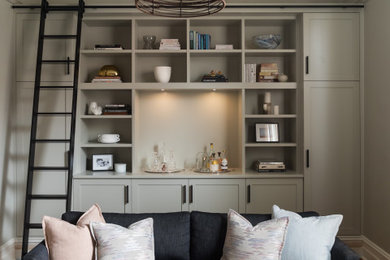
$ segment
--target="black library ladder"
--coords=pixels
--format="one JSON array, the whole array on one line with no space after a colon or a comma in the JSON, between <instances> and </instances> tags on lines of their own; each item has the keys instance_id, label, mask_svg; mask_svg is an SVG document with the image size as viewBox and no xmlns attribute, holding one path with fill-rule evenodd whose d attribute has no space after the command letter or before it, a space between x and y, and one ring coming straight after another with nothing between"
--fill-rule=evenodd
<instances>
[{"instance_id":1,"label":"black library ladder","mask_svg":"<svg viewBox=\"0 0 390 260\"><path fill-rule=\"evenodd\" d=\"M23 236L22 253L22 257L28 252L29 233L30 229L42 229L41 223L30 223L31 206L32 200L66 200L66 211L70 211L71 201L73 166L76 110L79 67L80 48L81 28L85 5L83 0L79 0L78 6L51 6L46 0L42 0L41 7L38 46L36 68L34 91L30 142L27 179ZM33 180L34 172L39 171L57 171L60 170L67 172L67 188L65 194L56 194L34 195L32 191L33 189ZM64 143L69 144L69 148L67 161L67 165L63 167L39 166L35 166L36 143ZM63 116L70 117L70 139L37 139L37 124L39 116ZM39 112L39 98L41 89L49 89L53 91L67 89L72 90L72 101L71 112ZM45 29L46 17L49 12L73 12L77 13L77 32L73 35L45 35ZM50 66L50 64L56 64L61 63L67 64L74 63L73 85L69 86L41 86L42 64L48 64L45 66ZM75 53L74 60L67 59L65 60L43 60L44 42L53 39L60 39L58 40L73 39L75 42Z\"/></svg>"}]
</instances>

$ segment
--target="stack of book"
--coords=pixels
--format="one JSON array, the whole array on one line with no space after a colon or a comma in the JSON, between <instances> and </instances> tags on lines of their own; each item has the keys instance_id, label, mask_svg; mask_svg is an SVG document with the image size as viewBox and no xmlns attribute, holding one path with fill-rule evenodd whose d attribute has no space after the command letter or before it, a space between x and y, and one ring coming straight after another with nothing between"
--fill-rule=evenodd
<instances>
[{"instance_id":1,"label":"stack of book","mask_svg":"<svg viewBox=\"0 0 390 260\"><path fill-rule=\"evenodd\" d=\"M123 47L119 44L96 44L94 48L94 50L123 50Z\"/></svg>"},{"instance_id":2,"label":"stack of book","mask_svg":"<svg viewBox=\"0 0 390 260\"><path fill-rule=\"evenodd\" d=\"M191 30L189 34L190 42L190 49L201 50L211 49L211 36L208 34L201 34L195 31L193 31Z\"/></svg>"},{"instance_id":3,"label":"stack of book","mask_svg":"<svg viewBox=\"0 0 390 260\"><path fill-rule=\"evenodd\" d=\"M95 76L92 81L92 83L122 83L121 77L119 76Z\"/></svg>"},{"instance_id":4,"label":"stack of book","mask_svg":"<svg viewBox=\"0 0 390 260\"><path fill-rule=\"evenodd\" d=\"M127 115L131 114L131 106L128 104L107 104L106 106L105 104L103 111L103 115Z\"/></svg>"},{"instance_id":5,"label":"stack of book","mask_svg":"<svg viewBox=\"0 0 390 260\"><path fill-rule=\"evenodd\" d=\"M275 63L262 63L264 64L260 64L260 69L259 73L258 82L273 82L277 81L279 72L278 65Z\"/></svg>"},{"instance_id":6,"label":"stack of book","mask_svg":"<svg viewBox=\"0 0 390 260\"><path fill-rule=\"evenodd\" d=\"M256 81L256 70L257 64L245 64L245 82L250 83L255 83Z\"/></svg>"},{"instance_id":7,"label":"stack of book","mask_svg":"<svg viewBox=\"0 0 390 260\"><path fill-rule=\"evenodd\" d=\"M159 50L180 50L181 48L180 44L178 39L161 39L160 44Z\"/></svg>"}]
</instances>

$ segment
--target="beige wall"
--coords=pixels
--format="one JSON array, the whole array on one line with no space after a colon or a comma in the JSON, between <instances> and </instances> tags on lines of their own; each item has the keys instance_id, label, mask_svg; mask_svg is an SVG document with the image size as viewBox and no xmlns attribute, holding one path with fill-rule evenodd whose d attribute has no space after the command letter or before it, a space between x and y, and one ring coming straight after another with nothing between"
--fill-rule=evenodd
<instances>
[{"instance_id":1,"label":"beige wall","mask_svg":"<svg viewBox=\"0 0 390 260\"><path fill-rule=\"evenodd\" d=\"M14 109L10 108L14 105L12 101L14 85L14 78L13 74L14 70L13 35L14 30L13 23L13 13L10 4L4 0L0 2L0 90L0 246L10 239L15 238L15 230L16 226L15 219L15 171L14 162L15 158L14 149L14 141L11 135L12 130L11 122L12 114Z\"/></svg>"},{"instance_id":2,"label":"beige wall","mask_svg":"<svg viewBox=\"0 0 390 260\"><path fill-rule=\"evenodd\" d=\"M365 169L364 214L364 235L388 252L390 252L390 169L389 165L390 159L390 78L389 74L390 66L390 0L368 0L365 9Z\"/></svg>"}]
</instances>

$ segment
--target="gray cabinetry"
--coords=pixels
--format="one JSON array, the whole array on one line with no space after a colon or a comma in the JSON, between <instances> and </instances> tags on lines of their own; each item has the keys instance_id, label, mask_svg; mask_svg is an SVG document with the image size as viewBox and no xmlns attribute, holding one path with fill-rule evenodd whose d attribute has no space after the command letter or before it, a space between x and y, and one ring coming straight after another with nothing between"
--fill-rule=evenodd
<instances>
[{"instance_id":1,"label":"gray cabinetry","mask_svg":"<svg viewBox=\"0 0 390 260\"><path fill-rule=\"evenodd\" d=\"M81 211L85 211L91 207L95 203L99 204L104 212L111 212L120 213L131 212L130 202L131 184L131 180L127 179L78 179L74 181L73 187L74 189L73 193L74 197L73 204L73 210Z\"/></svg>"},{"instance_id":2,"label":"gray cabinetry","mask_svg":"<svg viewBox=\"0 0 390 260\"><path fill-rule=\"evenodd\" d=\"M293 211L303 211L303 183L302 179L246 179L246 197L247 201L246 206L246 213L270 213L274 204L280 206L281 208Z\"/></svg>"},{"instance_id":3,"label":"gray cabinetry","mask_svg":"<svg viewBox=\"0 0 390 260\"><path fill-rule=\"evenodd\" d=\"M320 82L305 82L305 147L309 152L309 161L306 170L305 178L306 184L305 195L305 210L315 210L322 214L340 213L344 215L341 233L350 235L359 234L360 230L361 167L360 152L360 121L359 98L359 82L345 82L324 81Z\"/></svg>"}]
</instances>

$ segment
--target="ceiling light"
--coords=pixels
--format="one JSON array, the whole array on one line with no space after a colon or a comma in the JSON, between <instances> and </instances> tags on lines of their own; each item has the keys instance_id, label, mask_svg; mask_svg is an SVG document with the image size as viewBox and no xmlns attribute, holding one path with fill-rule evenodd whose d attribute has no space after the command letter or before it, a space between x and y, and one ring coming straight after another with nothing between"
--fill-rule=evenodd
<instances>
[{"instance_id":1,"label":"ceiling light","mask_svg":"<svg viewBox=\"0 0 390 260\"><path fill-rule=\"evenodd\" d=\"M144 13L159 16L178 18L183 17L197 17L210 15L218 12L222 10L226 5L226 0L136 0L135 3L137 8Z\"/></svg>"}]
</instances>

